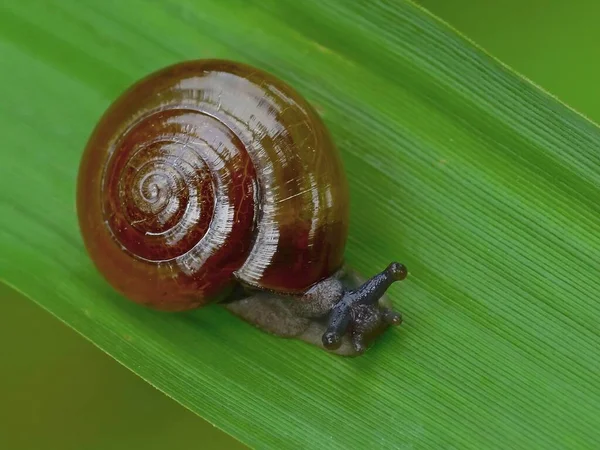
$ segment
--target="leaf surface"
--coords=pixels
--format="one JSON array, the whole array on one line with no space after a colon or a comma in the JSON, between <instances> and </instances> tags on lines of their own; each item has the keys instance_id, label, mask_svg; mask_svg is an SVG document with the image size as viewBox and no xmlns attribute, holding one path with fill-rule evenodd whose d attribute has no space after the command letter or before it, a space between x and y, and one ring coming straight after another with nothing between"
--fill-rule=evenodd
<instances>
[{"instance_id":1,"label":"leaf surface","mask_svg":"<svg viewBox=\"0 0 600 450\"><path fill-rule=\"evenodd\" d=\"M0 6L1 103L3 148L0 154L0 280L12 285L166 394L250 446L260 448L578 448L600 440L599 270L600 266L600 133L598 127L499 63L421 9L405 1L186 1L62 1L9 1ZM389 290L396 308L404 313L404 326L387 333L365 356L353 359L336 358L302 343L275 338L259 332L216 306L184 314L156 313L123 300L100 278L83 249L75 214L75 183L80 155L91 130L110 102L135 80L160 67L186 59L213 57L244 61L270 71L296 87L321 113L342 152L351 186L351 227L346 259L366 276L382 269L391 260L402 260L411 271L408 279Z\"/></svg>"}]
</instances>

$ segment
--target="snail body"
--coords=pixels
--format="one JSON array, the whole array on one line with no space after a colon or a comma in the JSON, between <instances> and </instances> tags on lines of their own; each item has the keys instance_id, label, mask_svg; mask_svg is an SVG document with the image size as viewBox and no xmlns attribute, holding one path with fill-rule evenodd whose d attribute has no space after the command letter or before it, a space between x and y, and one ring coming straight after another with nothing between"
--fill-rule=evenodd
<instances>
[{"instance_id":1,"label":"snail body","mask_svg":"<svg viewBox=\"0 0 600 450\"><path fill-rule=\"evenodd\" d=\"M344 267L343 257L348 227L348 187L339 154L328 132L315 110L291 87L267 73L247 65L221 60L188 61L157 71L133 85L111 105L94 130L85 149L78 176L77 205L80 227L85 246L98 270L116 290L130 300L159 310L182 311L221 301L229 310L267 331L284 336L295 336L342 354L362 353L366 344L357 345L351 334L359 328L348 316L358 305L341 308L342 299L359 288L360 281ZM400 321L399 316L381 303L385 288L363 313L364 337ZM403 266L393 263L382 274L385 287L407 274ZM344 309L344 322L333 331L331 310Z\"/></svg>"}]
</instances>

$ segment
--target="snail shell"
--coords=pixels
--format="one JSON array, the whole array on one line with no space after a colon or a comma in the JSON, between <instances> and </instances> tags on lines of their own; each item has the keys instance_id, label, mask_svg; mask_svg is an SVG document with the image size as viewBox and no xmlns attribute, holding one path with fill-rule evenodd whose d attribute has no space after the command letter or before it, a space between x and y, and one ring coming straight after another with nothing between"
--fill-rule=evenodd
<instances>
[{"instance_id":1,"label":"snail shell","mask_svg":"<svg viewBox=\"0 0 600 450\"><path fill-rule=\"evenodd\" d=\"M86 248L102 275L128 299L162 310L185 310L224 298L236 283L279 293L300 294L341 268L348 227L348 187L338 152L317 113L294 89L274 77L248 65L217 60L183 62L154 73L132 86L114 102L98 123L85 149L78 177L77 204L80 226Z\"/></svg>"}]
</instances>

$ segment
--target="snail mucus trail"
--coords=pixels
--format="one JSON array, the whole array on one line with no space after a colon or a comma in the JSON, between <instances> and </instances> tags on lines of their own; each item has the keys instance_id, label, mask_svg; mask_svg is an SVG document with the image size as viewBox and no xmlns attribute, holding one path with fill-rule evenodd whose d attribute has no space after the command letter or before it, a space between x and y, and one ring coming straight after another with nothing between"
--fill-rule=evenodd
<instances>
[{"instance_id":1,"label":"snail mucus trail","mask_svg":"<svg viewBox=\"0 0 600 450\"><path fill-rule=\"evenodd\" d=\"M343 264L348 225L348 187L341 160L328 132L315 110L290 86L266 72L246 65L222 60L186 61L160 70L135 83L110 106L93 131L83 154L78 177L77 206L80 228L87 251L98 270L115 289L130 300L163 311L183 311L215 302L263 330L281 336L298 338L340 355L361 355L377 335L401 321L400 314L392 310L384 291L395 281L406 278L406 267L395 262L369 280L363 280Z\"/></svg>"}]
</instances>

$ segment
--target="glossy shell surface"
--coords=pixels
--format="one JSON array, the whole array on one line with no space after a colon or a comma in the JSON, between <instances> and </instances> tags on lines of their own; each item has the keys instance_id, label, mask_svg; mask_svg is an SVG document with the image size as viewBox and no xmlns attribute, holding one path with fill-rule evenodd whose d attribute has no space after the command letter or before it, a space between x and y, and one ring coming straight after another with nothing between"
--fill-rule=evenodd
<instances>
[{"instance_id":1,"label":"glossy shell surface","mask_svg":"<svg viewBox=\"0 0 600 450\"><path fill-rule=\"evenodd\" d=\"M114 102L97 125L85 149L78 178L77 204L80 226L86 248L103 276L127 298L162 310L190 309L221 298L236 280L247 285L278 292L299 294L342 266L348 221L348 188L339 155L327 131L314 109L291 87L267 73L242 64L216 60L184 62L156 72L135 84Z\"/></svg>"}]
</instances>

